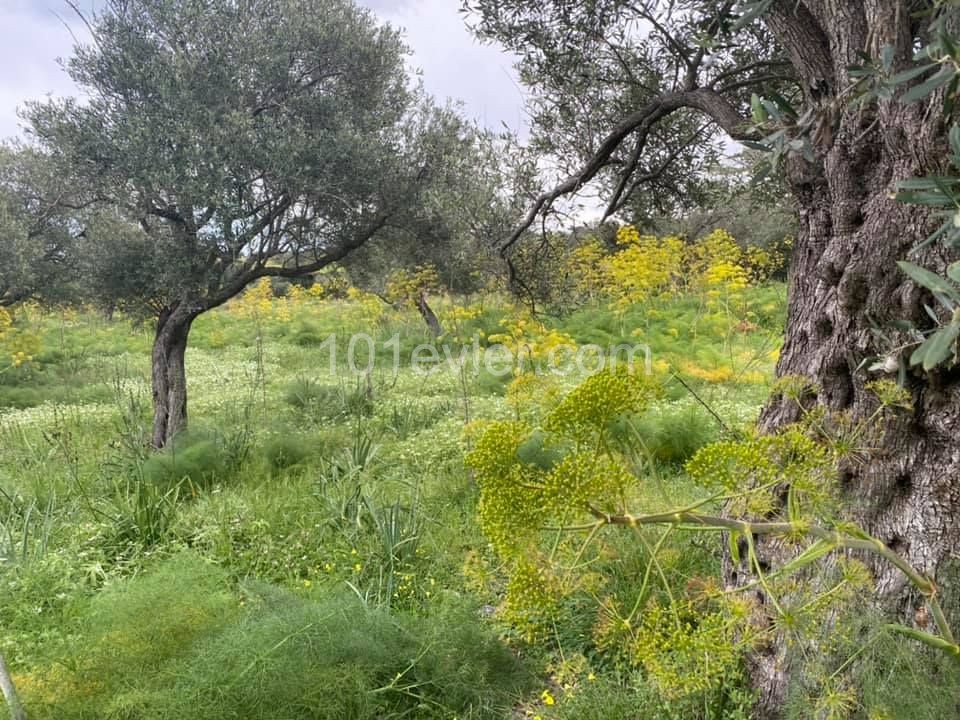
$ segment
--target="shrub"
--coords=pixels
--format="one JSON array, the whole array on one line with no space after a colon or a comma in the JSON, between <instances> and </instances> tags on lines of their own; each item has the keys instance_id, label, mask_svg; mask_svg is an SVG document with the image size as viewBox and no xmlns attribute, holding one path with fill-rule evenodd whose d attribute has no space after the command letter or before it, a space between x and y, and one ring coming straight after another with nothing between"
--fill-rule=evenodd
<instances>
[{"instance_id":1,"label":"shrub","mask_svg":"<svg viewBox=\"0 0 960 720\"><path fill-rule=\"evenodd\" d=\"M642 440L644 449L656 460L662 463L678 465L683 463L694 455L700 448L717 439L719 432L717 422L700 406L688 404L680 407L670 406L659 408L631 420L636 432Z\"/></svg>"},{"instance_id":2,"label":"shrub","mask_svg":"<svg viewBox=\"0 0 960 720\"><path fill-rule=\"evenodd\" d=\"M315 455L317 448L307 437L287 434L271 437L266 443L263 449L263 454L270 467L275 470L282 470L302 464Z\"/></svg>"},{"instance_id":3,"label":"shrub","mask_svg":"<svg viewBox=\"0 0 960 720\"><path fill-rule=\"evenodd\" d=\"M142 476L144 481L159 487L173 487L180 483L186 483L196 488L208 487L227 474L228 459L219 443L211 439L196 439L193 436L177 440L171 449L153 455L142 466Z\"/></svg>"},{"instance_id":4,"label":"shrub","mask_svg":"<svg viewBox=\"0 0 960 720\"><path fill-rule=\"evenodd\" d=\"M360 417L369 417L374 413L375 405L372 387L359 378L353 388L342 385L323 385L308 377L299 377L288 385L284 397L286 403L301 412L318 417L334 418L346 415Z\"/></svg>"},{"instance_id":5,"label":"shrub","mask_svg":"<svg viewBox=\"0 0 960 720\"><path fill-rule=\"evenodd\" d=\"M364 607L352 595L337 595L312 602L268 586L249 587L251 610L240 623L211 639L175 670L176 683L155 702L150 713L131 717L170 718L192 717L205 720L275 718L322 720L389 720L412 716L422 718L503 718L524 680L514 656L488 632L479 627L479 618L460 611L435 617L432 622L419 622Z\"/></svg>"},{"instance_id":6,"label":"shrub","mask_svg":"<svg viewBox=\"0 0 960 720\"><path fill-rule=\"evenodd\" d=\"M478 612L458 604L443 605L428 618L416 619L369 608L348 592L311 599L258 582L242 587L244 610L228 592L224 574L188 553L168 560L156 571L109 590L93 602L73 666L77 672L54 671L23 685L39 689L24 695L36 718L81 719L170 720L188 717L199 720L256 719L317 720L389 720L412 717L484 720L505 717L529 678L511 652L484 626Z\"/></svg>"}]
</instances>

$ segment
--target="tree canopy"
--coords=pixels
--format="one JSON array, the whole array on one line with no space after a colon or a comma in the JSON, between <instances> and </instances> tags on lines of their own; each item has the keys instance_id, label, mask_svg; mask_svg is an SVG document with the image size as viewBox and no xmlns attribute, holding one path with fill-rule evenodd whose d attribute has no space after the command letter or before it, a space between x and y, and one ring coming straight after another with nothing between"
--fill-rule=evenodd
<instances>
[{"instance_id":1,"label":"tree canopy","mask_svg":"<svg viewBox=\"0 0 960 720\"><path fill-rule=\"evenodd\" d=\"M378 26L371 15L341 0L263 2L142 0L135 3L113 0L92 21L93 44L78 47L66 67L89 98L45 101L28 106L26 116L38 145L64 164L75 177L140 225L146 235L144 263L175 270L161 284L167 296L144 299L170 307L186 300L207 307L222 303L258 276L300 273L330 263L406 212L418 178L427 175L435 146L424 140L422 124L434 121L424 109L419 124L410 118L418 98L404 71L405 49L396 30ZM283 254L292 260L282 268L269 261Z\"/></svg>"},{"instance_id":2,"label":"tree canopy","mask_svg":"<svg viewBox=\"0 0 960 720\"><path fill-rule=\"evenodd\" d=\"M763 25L753 23L733 36L732 29L737 21L733 0L718 2L691 1L675 2L601 0L585 3L537 3L524 0L467 0L463 5L479 36L500 42L519 56L519 75L532 94L533 137L536 147L556 158L568 178L537 200L528 221L561 197L595 179L605 200L607 216L632 205L643 214L666 213L695 206L704 198L703 171L715 162L722 149L717 130L737 139L745 137L751 94L776 87L788 95L797 94L796 76L785 55Z\"/></svg>"},{"instance_id":3,"label":"tree canopy","mask_svg":"<svg viewBox=\"0 0 960 720\"><path fill-rule=\"evenodd\" d=\"M65 66L86 97L31 103L25 112L33 145L111 212L87 224L81 245L86 277L101 284L92 290L110 306L122 303L149 309L159 320L154 356L155 443L162 446L186 420L182 354L190 324L196 316L229 300L257 278L307 275L339 260L374 237L407 232L423 240L447 231L431 199L473 146L473 134L453 111L436 106L406 75L407 50L397 30L378 24L373 14L345 0L110 0L88 22L93 42L78 47Z\"/></svg>"},{"instance_id":4,"label":"tree canopy","mask_svg":"<svg viewBox=\"0 0 960 720\"><path fill-rule=\"evenodd\" d=\"M72 191L41 156L27 148L12 146L0 146L0 270L0 307L35 297L42 292L55 292L55 285L60 281L71 242L70 209L78 207Z\"/></svg>"}]
</instances>

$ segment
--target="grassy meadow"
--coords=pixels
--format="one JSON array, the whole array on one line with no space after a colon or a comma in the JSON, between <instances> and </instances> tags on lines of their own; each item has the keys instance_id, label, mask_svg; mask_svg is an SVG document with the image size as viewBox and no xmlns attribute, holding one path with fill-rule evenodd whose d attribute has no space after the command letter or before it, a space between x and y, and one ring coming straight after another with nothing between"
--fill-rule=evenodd
<instances>
[{"instance_id":1,"label":"grassy meadow","mask_svg":"<svg viewBox=\"0 0 960 720\"><path fill-rule=\"evenodd\" d=\"M30 718L370 719L377 718L747 718L751 699L739 672L725 673L707 686L666 692L635 659L599 641L603 598L643 599L718 577L721 549L711 537L610 532L587 571L591 587L566 598L544 632L525 632L504 609L506 581L502 565L477 522L478 486L463 459L485 421L515 418L537 423L548 397L561 398L588 377L593 366L552 368L543 361L552 348L644 344L657 398L635 424L643 446L634 459L630 504L655 511L699 497L682 468L697 448L750 425L769 391L784 318L785 288L775 283L737 290L732 296L685 294L620 308L596 301L561 317L535 317L497 294L434 300L446 334L433 341L415 310L397 309L359 290L333 300L296 289L278 297L265 284L195 322L187 355L190 426L165 452L150 451L149 325L87 311L20 307L7 349L14 360L0 376L0 645ZM467 364L411 362L426 347L460 347L472 340L512 347L520 358L505 374ZM648 583L653 557L662 585Z\"/></svg>"}]
</instances>

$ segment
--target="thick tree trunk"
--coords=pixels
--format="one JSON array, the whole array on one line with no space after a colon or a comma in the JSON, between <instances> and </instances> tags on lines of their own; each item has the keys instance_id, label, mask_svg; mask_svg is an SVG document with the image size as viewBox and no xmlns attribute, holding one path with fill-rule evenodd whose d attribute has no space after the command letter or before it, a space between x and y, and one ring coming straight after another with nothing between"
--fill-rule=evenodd
<instances>
[{"instance_id":1,"label":"thick tree trunk","mask_svg":"<svg viewBox=\"0 0 960 720\"><path fill-rule=\"evenodd\" d=\"M159 316L152 354L152 383L154 414L153 435L152 444L157 448L163 448L187 423L187 391L185 367L185 354L189 332L195 315L178 308L164 311Z\"/></svg>"},{"instance_id":2,"label":"thick tree trunk","mask_svg":"<svg viewBox=\"0 0 960 720\"><path fill-rule=\"evenodd\" d=\"M934 172L944 153L944 129L913 106L891 105L883 109L883 117L846 115L816 164L794 159L788 173L797 201L801 227L791 268L787 333L778 368L778 376L805 376L817 389L808 399L836 413L847 413L855 421L869 417L878 407L877 398L865 385L881 377L898 380L898 373L871 372L869 358L893 355L906 367L912 348L897 350L908 338L892 324L894 320L910 320L920 327L932 326L923 305L936 303L902 274L895 264L933 231L929 212L898 203L890 197L899 180ZM890 418L878 431L865 461L852 462L841 468L841 487L850 517L925 573L934 577L943 562L960 551L960 389L956 373L908 369L906 385L913 398L913 409ZM755 716L759 718L778 718L784 703L791 668L784 643L776 642L752 658L751 672L762 697ZM903 620L914 617L921 600L892 566L867 555L862 558L873 569L880 604ZM761 415L761 429L772 432L800 419L796 401L774 398ZM942 247L932 246L910 260L941 272L950 259ZM775 563L783 560L784 549L769 540L761 550ZM736 585L746 580L744 569L730 567L727 580Z\"/></svg>"}]
</instances>

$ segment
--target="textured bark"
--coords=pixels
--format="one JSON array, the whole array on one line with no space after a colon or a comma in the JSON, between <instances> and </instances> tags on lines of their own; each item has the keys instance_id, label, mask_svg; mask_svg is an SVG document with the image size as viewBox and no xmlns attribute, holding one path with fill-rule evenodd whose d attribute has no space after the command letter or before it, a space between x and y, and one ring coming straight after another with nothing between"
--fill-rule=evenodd
<instances>
[{"instance_id":1,"label":"textured bark","mask_svg":"<svg viewBox=\"0 0 960 720\"><path fill-rule=\"evenodd\" d=\"M864 386L883 375L869 371L868 358L886 356L906 339L891 323L904 318L923 328L932 326L922 305L936 303L907 279L895 266L934 229L929 212L895 202L890 196L899 180L936 171L945 151L944 130L937 117L923 113L922 106L904 106L892 103L871 114L848 112L840 117L814 164L795 159L788 173L800 216L800 231L791 270L786 340L778 366L778 376L801 375L817 386L809 401L861 421L877 409L877 398ZM955 373L910 370L906 379L915 407L877 430L867 462L851 462L841 468L841 488L852 519L903 556L920 571L934 578L943 562L960 552L960 446L960 390ZM755 715L759 718L777 718L783 706L790 676L789 657L781 640L752 657L751 673L762 698ZM880 604L903 620L914 617L922 602L898 571L874 557L864 557L874 573ZM779 399L766 406L761 418L761 429L772 432L800 418L796 402ZM942 248L932 247L910 259L929 268L942 271L949 260ZM785 550L769 539L758 550L772 566L784 560ZM747 579L741 569L731 568L727 579L734 585ZM910 349L900 353L900 362L907 364Z\"/></svg>"},{"instance_id":2,"label":"textured bark","mask_svg":"<svg viewBox=\"0 0 960 720\"><path fill-rule=\"evenodd\" d=\"M438 318L430 306L427 301L426 293L422 291L418 294L417 301L417 305L418 311L434 337L438 337L443 334L442 327Z\"/></svg>"},{"instance_id":3,"label":"textured bark","mask_svg":"<svg viewBox=\"0 0 960 720\"><path fill-rule=\"evenodd\" d=\"M5 662L4 657L0 654L0 692L3 696L10 713L11 720L27 720L26 714L19 700L17 692L11 676Z\"/></svg>"},{"instance_id":4,"label":"textured bark","mask_svg":"<svg viewBox=\"0 0 960 720\"><path fill-rule=\"evenodd\" d=\"M153 444L156 448L163 448L187 424L187 391L185 367L185 354L189 333L195 314L180 307L160 313L152 353L152 386L154 411Z\"/></svg>"}]
</instances>

